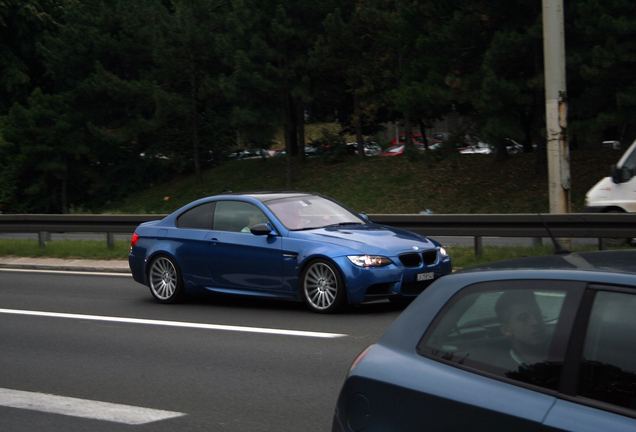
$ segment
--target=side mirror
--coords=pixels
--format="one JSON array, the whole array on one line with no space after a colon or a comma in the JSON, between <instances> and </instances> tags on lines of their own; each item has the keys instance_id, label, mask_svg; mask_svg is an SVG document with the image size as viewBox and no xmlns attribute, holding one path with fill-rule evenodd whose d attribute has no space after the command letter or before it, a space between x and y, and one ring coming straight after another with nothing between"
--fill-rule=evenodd
<instances>
[{"instance_id":1,"label":"side mirror","mask_svg":"<svg viewBox=\"0 0 636 432\"><path fill-rule=\"evenodd\" d=\"M253 226L252 226L250 230L252 234L257 235L268 235L273 234L271 228L268 223L260 223Z\"/></svg>"},{"instance_id":2,"label":"side mirror","mask_svg":"<svg viewBox=\"0 0 636 432\"><path fill-rule=\"evenodd\" d=\"M630 172L627 169L619 168L615 164L611 166L610 175L612 181L616 184L624 183L630 180L632 176Z\"/></svg>"},{"instance_id":3,"label":"side mirror","mask_svg":"<svg viewBox=\"0 0 636 432\"><path fill-rule=\"evenodd\" d=\"M615 164L611 166L610 171L610 176L612 180L615 184L619 184L621 182L620 179L620 171L618 170L616 165Z\"/></svg>"}]
</instances>

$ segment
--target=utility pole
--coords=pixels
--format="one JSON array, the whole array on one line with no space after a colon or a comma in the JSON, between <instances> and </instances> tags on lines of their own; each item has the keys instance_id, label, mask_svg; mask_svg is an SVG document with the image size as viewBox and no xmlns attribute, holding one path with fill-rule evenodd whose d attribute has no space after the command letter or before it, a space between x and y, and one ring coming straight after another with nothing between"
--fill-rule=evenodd
<instances>
[{"instance_id":1,"label":"utility pole","mask_svg":"<svg viewBox=\"0 0 636 432\"><path fill-rule=\"evenodd\" d=\"M570 164L567 125L567 101L565 63L565 43L563 17L563 0L542 0L543 20L545 79L547 137L547 149L550 213L570 213Z\"/></svg>"}]
</instances>

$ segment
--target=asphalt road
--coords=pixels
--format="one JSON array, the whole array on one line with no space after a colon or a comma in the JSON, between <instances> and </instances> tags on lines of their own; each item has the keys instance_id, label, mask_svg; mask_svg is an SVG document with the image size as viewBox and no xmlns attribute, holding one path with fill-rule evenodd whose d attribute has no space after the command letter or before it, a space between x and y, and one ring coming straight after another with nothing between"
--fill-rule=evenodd
<instances>
[{"instance_id":1,"label":"asphalt road","mask_svg":"<svg viewBox=\"0 0 636 432\"><path fill-rule=\"evenodd\" d=\"M192 298L180 305L162 305L155 302L146 288L136 283L128 275L81 275L0 269L0 427L1 431L181 431L329 431L338 392L351 362L365 347L376 341L400 312L387 303L361 306L339 315L319 315L308 311L302 304L217 296Z\"/></svg>"}]
</instances>

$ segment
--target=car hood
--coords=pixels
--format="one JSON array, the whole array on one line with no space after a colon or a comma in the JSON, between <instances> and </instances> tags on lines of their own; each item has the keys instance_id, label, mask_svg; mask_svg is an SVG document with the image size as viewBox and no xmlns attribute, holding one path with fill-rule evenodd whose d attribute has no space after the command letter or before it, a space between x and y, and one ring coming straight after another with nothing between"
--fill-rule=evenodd
<instances>
[{"instance_id":1,"label":"car hood","mask_svg":"<svg viewBox=\"0 0 636 432\"><path fill-rule=\"evenodd\" d=\"M333 244L348 248L365 254L394 255L409 252L435 249L439 244L425 237L412 232L377 224L366 224L362 225L349 225L338 227L331 227L302 231L293 231L290 236L307 240Z\"/></svg>"}]
</instances>

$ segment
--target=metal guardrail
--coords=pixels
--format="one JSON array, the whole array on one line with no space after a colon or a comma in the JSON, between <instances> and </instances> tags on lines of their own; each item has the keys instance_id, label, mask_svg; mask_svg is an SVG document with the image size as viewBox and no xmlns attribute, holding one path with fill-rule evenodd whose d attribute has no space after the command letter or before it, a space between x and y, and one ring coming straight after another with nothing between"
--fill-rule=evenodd
<instances>
[{"instance_id":1,"label":"metal guardrail","mask_svg":"<svg viewBox=\"0 0 636 432\"><path fill-rule=\"evenodd\" d=\"M517 237L540 238L553 236L559 238L599 238L599 249L604 249L603 238L636 238L636 213L574 213L570 214L498 214L452 215L435 214L417 215L382 214L368 215L371 221L416 232L430 237L441 236L474 237L476 253L481 254L481 237ZM0 219L0 232L23 233L39 233L40 245L43 247L50 233L80 232L93 233L106 233L109 247L113 245L114 234L132 233L140 223L165 217L165 215L61 215L1 214Z\"/></svg>"},{"instance_id":2,"label":"metal guardrail","mask_svg":"<svg viewBox=\"0 0 636 432\"><path fill-rule=\"evenodd\" d=\"M162 219L166 215L85 215L33 214L1 214L0 219L0 233L38 233L40 247L44 247L46 242L50 239L50 233L106 233L107 237L108 248L113 248L115 234L132 234L140 223L152 220Z\"/></svg>"}]
</instances>

